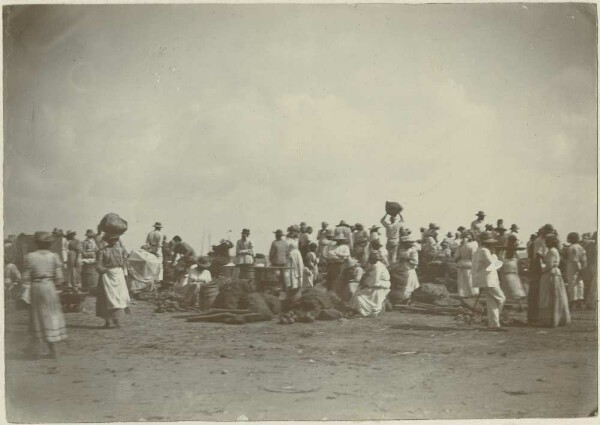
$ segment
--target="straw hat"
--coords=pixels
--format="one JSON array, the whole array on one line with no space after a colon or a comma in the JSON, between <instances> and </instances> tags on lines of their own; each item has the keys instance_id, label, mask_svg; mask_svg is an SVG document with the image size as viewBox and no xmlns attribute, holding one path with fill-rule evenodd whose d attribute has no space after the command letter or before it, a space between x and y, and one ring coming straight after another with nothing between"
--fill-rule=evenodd
<instances>
[{"instance_id":1,"label":"straw hat","mask_svg":"<svg viewBox=\"0 0 600 425\"><path fill-rule=\"evenodd\" d=\"M278 229L274 232L276 236L283 236L284 232L280 229Z\"/></svg>"},{"instance_id":2,"label":"straw hat","mask_svg":"<svg viewBox=\"0 0 600 425\"><path fill-rule=\"evenodd\" d=\"M156 222L153 227L157 228L161 228L163 227L161 223L160 222Z\"/></svg>"},{"instance_id":3,"label":"straw hat","mask_svg":"<svg viewBox=\"0 0 600 425\"><path fill-rule=\"evenodd\" d=\"M476 216L480 217L484 217L486 216L485 212L480 210L480 211L477 212Z\"/></svg>"},{"instance_id":4,"label":"straw hat","mask_svg":"<svg viewBox=\"0 0 600 425\"><path fill-rule=\"evenodd\" d=\"M88 229L85 234L86 237L92 237L96 235L95 233L92 229Z\"/></svg>"},{"instance_id":5,"label":"straw hat","mask_svg":"<svg viewBox=\"0 0 600 425\"><path fill-rule=\"evenodd\" d=\"M210 261L207 257L203 256L202 256L198 258L196 262L199 267L207 268L211 266L211 262Z\"/></svg>"}]
</instances>

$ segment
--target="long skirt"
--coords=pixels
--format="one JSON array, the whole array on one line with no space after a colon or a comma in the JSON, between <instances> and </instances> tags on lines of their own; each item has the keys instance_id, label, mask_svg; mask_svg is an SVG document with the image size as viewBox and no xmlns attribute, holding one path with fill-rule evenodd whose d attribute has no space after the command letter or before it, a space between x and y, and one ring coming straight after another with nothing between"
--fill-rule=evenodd
<instances>
[{"instance_id":1,"label":"long skirt","mask_svg":"<svg viewBox=\"0 0 600 425\"><path fill-rule=\"evenodd\" d=\"M554 268L542 275L539 287L539 297L538 312L540 321L545 325L551 327L563 326L569 324L571 320L568 303L568 300L562 277L559 270Z\"/></svg>"},{"instance_id":2,"label":"long skirt","mask_svg":"<svg viewBox=\"0 0 600 425\"><path fill-rule=\"evenodd\" d=\"M39 281L35 281L31 284L30 293L31 304L30 315L30 330L33 338L47 342L57 342L67 338L66 325L60 300L53 281L49 279Z\"/></svg>"},{"instance_id":3,"label":"long skirt","mask_svg":"<svg viewBox=\"0 0 600 425\"><path fill-rule=\"evenodd\" d=\"M123 270L122 268L114 268L101 275L98 287L98 292L96 304L96 316L107 320L111 318L117 319L122 315L123 311L128 310L130 302L131 302Z\"/></svg>"},{"instance_id":4,"label":"long skirt","mask_svg":"<svg viewBox=\"0 0 600 425\"><path fill-rule=\"evenodd\" d=\"M567 289L567 293L569 301L578 301L584 299L584 284L581 271L578 269L576 264L569 262L566 267Z\"/></svg>"},{"instance_id":5,"label":"long skirt","mask_svg":"<svg viewBox=\"0 0 600 425\"><path fill-rule=\"evenodd\" d=\"M509 300L517 300L525 297L526 295L523 285L518 274L510 272L511 273L503 273L501 270L499 274L500 282L500 286L503 292Z\"/></svg>"},{"instance_id":6,"label":"long skirt","mask_svg":"<svg viewBox=\"0 0 600 425\"><path fill-rule=\"evenodd\" d=\"M420 285L416 271L417 270L411 269L409 269L406 284L404 290L404 299L409 299L411 296L413 291L419 288L421 286Z\"/></svg>"},{"instance_id":7,"label":"long skirt","mask_svg":"<svg viewBox=\"0 0 600 425\"><path fill-rule=\"evenodd\" d=\"M365 317L378 316L382 311L386 297L391 290L387 288L373 287L357 289L352 298L351 303L352 309L358 312L361 316Z\"/></svg>"},{"instance_id":8,"label":"long skirt","mask_svg":"<svg viewBox=\"0 0 600 425\"><path fill-rule=\"evenodd\" d=\"M457 270L457 284L458 296L465 298L477 296L479 293L479 288L473 287L472 276L471 268L462 268L458 267Z\"/></svg>"}]
</instances>

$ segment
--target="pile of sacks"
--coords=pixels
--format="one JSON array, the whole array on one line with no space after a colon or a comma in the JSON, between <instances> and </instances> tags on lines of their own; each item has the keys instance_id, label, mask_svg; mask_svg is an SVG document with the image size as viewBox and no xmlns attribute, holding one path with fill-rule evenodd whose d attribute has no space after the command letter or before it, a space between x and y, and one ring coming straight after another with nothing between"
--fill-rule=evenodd
<instances>
[{"instance_id":1,"label":"pile of sacks","mask_svg":"<svg viewBox=\"0 0 600 425\"><path fill-rule=\"evenodd\" d=\"M279 324L307 323L311 323L317 320L336 320L347 316L350 312L341 299L334 292L330 292L317 288L308 288L303 291L301 297L286 308L289 311L281 315L279 319Z\"/></svg>"}]
</instances>

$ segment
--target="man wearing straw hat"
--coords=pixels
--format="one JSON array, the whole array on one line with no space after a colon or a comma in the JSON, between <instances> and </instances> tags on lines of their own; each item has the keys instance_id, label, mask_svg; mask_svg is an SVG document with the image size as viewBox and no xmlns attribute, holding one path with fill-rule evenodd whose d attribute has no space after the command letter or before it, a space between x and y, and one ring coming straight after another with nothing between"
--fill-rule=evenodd
<instances>
[{"instance_id":1,"label":"man wearing straw hat","mask_svg":"<svg viewBox=\"0 0 600 425\"><path fill-rule=\"evenodd\" d=\"M480 211L476 214L477 218L477 219L472 222L470 228L474 236L476 240L481 232L482 234L486 229L485 222L484 224L485 215L486 217L485 212L481 211Z\"/></svg>"},{"instance_id":2,"label":"man wearing straw hat","mask_svg":"<svg viewBox=\"0 0 600 425\"><path fill-rule=\"evenodd\" d=\"M500 316L506 299L501 289L497 270L503 265L502 261L498 260L497 256L492 253L491 249L497 242L492 236L491 232L485 232L480 235L480 245L473 256L472 263L472 269L473 287L482 288L485 294L486 299L487 321L487 327L497 330L502 330L500 323Z\"/></svg>"}]
</instances>

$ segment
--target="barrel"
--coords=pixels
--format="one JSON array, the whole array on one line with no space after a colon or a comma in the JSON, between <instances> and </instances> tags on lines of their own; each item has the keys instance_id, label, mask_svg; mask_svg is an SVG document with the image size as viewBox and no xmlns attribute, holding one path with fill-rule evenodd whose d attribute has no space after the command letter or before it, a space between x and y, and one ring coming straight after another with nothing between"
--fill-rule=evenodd
<instances>
[{"instance_id":1,"label":"barrel","mask_svg":"<svg viewBox=\"0 0 600 425\"><path fill-rule=\"evenodd\" d=\"M95 265L84 265L82 269L81 276L82 287L84 291L88 292L91 294L95 294L99 279L99 275L96 270Z\"/></svg>"},{"instance_id":2,"label":"barrel","mask_svg":"<svg viewBox=\"0 0 600 425\"><path fill-rule=\"evenodd\" d=\"M208 310L212 307L214 302L218 295L219 291L219 287L216 282L212 283L205 284L200 287L199 296L199 305L200 309L204 311Z\"/></svg>"},{"instance_id":3,"label":"barrel","mask_svg":"<svg viewBox=\"0 0 600 425\"><path fill-rule=\"evenodd\" d=\"M234 273L236 269L236 267L232 265L223 265L218 268L218 277L223 278L233 278Z\"/></svg>"},{"instance_id":4,"label":"barrel","mask_svg":"<svg viewBox=\"0 0 600 425\"><path fill-rule=\"evenodd\" d=\"M239 269L239 278L242 279L254 280L255 276L254 266L250 264L241 264L237 266Z\"/></svg>"}]
</instances>

